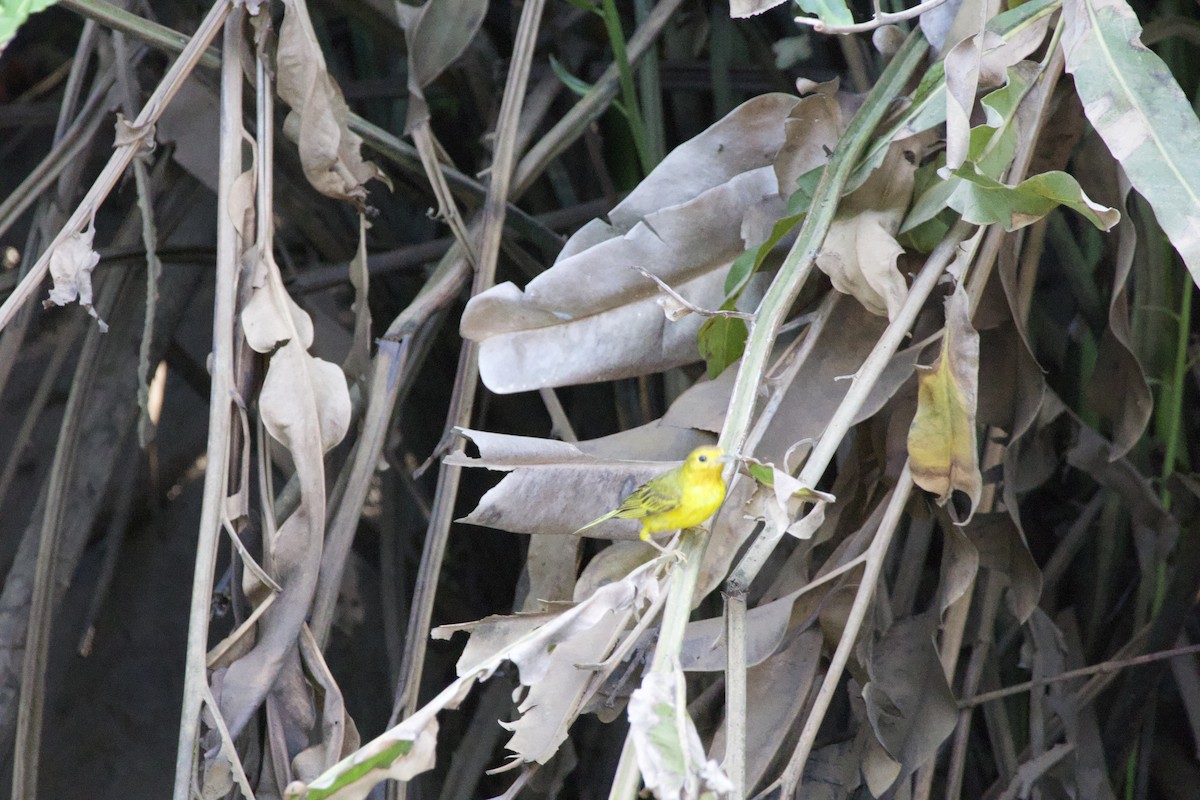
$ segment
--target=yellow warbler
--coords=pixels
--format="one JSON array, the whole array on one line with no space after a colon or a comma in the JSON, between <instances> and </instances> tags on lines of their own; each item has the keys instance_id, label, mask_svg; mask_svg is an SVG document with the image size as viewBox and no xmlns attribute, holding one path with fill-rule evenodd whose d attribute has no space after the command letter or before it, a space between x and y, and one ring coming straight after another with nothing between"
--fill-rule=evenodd
<instances>
[{"instance_id":1,"label":"yellow warbler","mask_svg":"<svg viewBox=\"0 0 1200 800\"><path fill-rule=\"evenodd\" d=\"M726 486L722 477L723 464L729 460L718 446L702 446L692 451L682 465L650 480L636 489L614 510L578 529L578 533L611 518L640 519L641 525L640 539L648 542L653 533L681 529L699 525L715 513L725 498Z\"/></svg>"}]
</instances>

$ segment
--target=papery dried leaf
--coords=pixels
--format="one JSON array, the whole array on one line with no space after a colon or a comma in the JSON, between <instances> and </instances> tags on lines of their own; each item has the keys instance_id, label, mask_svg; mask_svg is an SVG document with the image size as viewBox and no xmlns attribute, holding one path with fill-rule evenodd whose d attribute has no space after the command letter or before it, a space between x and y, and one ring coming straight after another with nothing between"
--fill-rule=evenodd
<instances>
[{"instance_id":1,"label":"papery dried leaf","mask_svg":"<svg viewBox=\"0 0 1200 800\"><path fill-rule=\"evenodd\" d=\"M311 185L326 196L351 201L362 209L367 195L365 184L374 177L387 182L386 175L373 163L362 158L360 137L349 129L347 122L349 111L340 89L330 76L303 0L284 0L285 14L280 30L277 54L277 90L280 97L292 110L284 124L285 133L297 143L303 169Z\"/></svg>"},{"instance_id":2,"label":"papery dried leaf","mask_svg":"<svg viewBox=\"0 0 1200 800\"><path fill-rule=\"evenodd\" d=\"M1015 522L1008 512L978 513L963 529L974 545L979 555L979 565L1003 574L1009 582L1009 603L1016 617L1023 620L1033 613L1041 593L1042 577L1040 570Z\"/></svg>"},{"instance_id":3,"label":"papery dried leaf","mask_svg":"<svg viewBox=\"0 0 1200 800\"><path fill-rule=\"evenodd\" d=\"M784 640L797 596L790 595L749 609L745 616L746 638L746 665L752 667L762 663L777 652ZM724 617L713 617L708 619L694 620L687 624L679 658L681 669L686 672L721 672L728 667L725 631L726 621Z\"/></svg>"},{"instance_id":4,"label":"papery dried leaf","mask_svg":"<svg viewBox=\"0 0 1200 800\"><path fill-rule=\"evenodd\" d=\"M48 299L42 303L44 307L63 306L77 300L97 322L101 332L107 332L108 326L98 315L93 306L92 272L101 258L92 246L95 232L94 223L90 223L85 230L70 235L50 253L49 270L53 283Z\"/></svg>"},{"instance_id":5,"label":"papery dried leaf","mask_svg":"<svg viewBox=\"0 0 1200 800\"><path fill-rule=\"evenodd\" d=\"M351 404L344 374L337 365L311 356L297 344L289 343L272 356L259 400L263 421L272 437L286 446L296 458L315 431L321 455L340 442L349 428Z\"/></svg>"},{"instance_id":6,"label":"papery dried leaf","mask_svg":"<svg viewBox=\"0 0 1200 800\"><path fill-rule=\"evenodd\" d=\"M313 344L314 330L310 315L296 303L287 292L272 284L253 291L241 316L243 331L250 347L260 353L270 353L295 339L301 350L308 350ZM288 309L288 317L281 316L276 310L281 304Z\"/></svg>"},{"instance_id":7,"label":"papery dried leaf","mask_svg":"<svg viewBox=\"0 0 1200 800\"><path fill-rule=\"evenodd\" d=\"M113 146L118 147L130 145L135 145L140 149L151 152L155 146L155 126L151 123L137 128L127 120L122 113L118 112Z\"/></svg>"},{"instance_id":8,"label":"papery dried leaf","mask_svg":"<svg viewBox=\"0 0 1200 800\"><path fill-rule=\"evenodd\" d=\"M423 90L462 55L479 30L487 10L487 0L429 0L419 7L400 4L395 6L408 48L408 87L410 95L410 108L408 114L408 128L427 122L429 116Z\"/></svg>"},{"instance_id":9,"label":"papery dried leaf","mask_svg":"<svg viewBox=\"0 0 1200 800\"><path fill-rule=\"evenodd\" d=\"M811 537L824 521L826 503L835 501L834 497L825 493L815 492L790 474L771 465L766 465L770 470L769 482L757 488L744 510L746 518L767 521L770 527L777 531L784 531L802 540ZM806 515L799 515L802 507L809 504L813 506Z\"/></svg>"},{"instance_id":10,"label":"papery dried leaf","mask_svg":"<svg viewBox=\"0 0 1200 800\"><path fill-rule=\"evenodd\" d=\"M839 295L834 300L835 305L806 361L797 371L780 405L755 451L755 455L765 462L784 464L790 450L802 441L815 441L825 429L853 382L848 378L856 373L886 328L886 320L869 312L854 298ZM921 347L911 347L897 353L884 371L854 420L856 424L875 415L913 373ZM802 449L793 455L800 459L804 453Z\"/></svg>"},{"instance_id":11,"label":"papery dried leaf","mask_svg":"<svg viewBox=\"0 0 1200 800\"><path fill-rule=\"evenodd\" d=\"M723 281L731 262L747 248L742 233L745 214L779 191L771 161L783 143L783 121L798 101L789 95L771 94L747 102L701 134L675 150L609 215L611 225L593 221L568 241L556 264L521 290L507 282L471 298L460 325L463 336L480 343L480 376L491 390L503 393L644 374L697 360L695 337L702 321L693 314L673 324L665 321L657 304L660 288L630 267L639 266L649 270L687 300L703 308L718 308L724 300ZM742 305L752 306L758 299L753 295L742 298Z\"/></svg>"},{"instance_id":12,"label":"papery dried leaf","mask_svg":"<svg viewBox=\"0 0 1200 800\"><path fill-rule=\"evenodd\" d=\"M579 716L586 692L596 673L579 665L599 663L608 655L621 632L624 617L614 613L554 649L548 656L555 662L547 671L545 678L532 684L516 709L520 716L516 721L500 724L514 734L505 746L522 761L545 764L557 753L560 746L567 738L571 726Z\"/></svg>"},{"instance_id":13,"label":"papery dried leaf","mask_svg":"<svg viewBox=\"0 0 1200 800\"><path fill-rule=\"evenodd\" d=\"M816 259L815 264L828 275L837 290L853 296L873 313L893 319L907 295L907 283L896 267L897 260L903 252L895 237L912 195L914 176L920 153L914 140L893 144L882 166L859 188L844 200Z\"/></svg>"},{"instance_id":14,"label":"papery dried leaf","mask_svg":"<svg viewBox=\"0 0 1200 800\"><path fill-rule=\"evenodd\" d=\"M1003 39L997 34L986 30L981 33L969 36L957 43L947 54L945 60L946 92L947 107L946 114L946 128L947 132L946 155L948 168L952 170L962 165L967 155L970 120L980 76L980 64L984 50L993 50L1003 44Z\"/></svg>"},{"instance_id":15,"label":"papery dried leaf","mask_svg":"<svg viewBox=\"0 0 1200 800\"><path fill-rule=\"evenodd\" d=\"M973 586L980 564L980 553L962 526L954 524L945 514L939 514L943 539L942 557L938 585L938 610L943 613Z\"/></svg>"},{"instance_id":16,"label":"papery dried leaf","mask_svg":"<svg viewBox=\"0 0 1200 800\"><path fill-rule=\"evenodd\" d=\"M936 495L939 504L944 504L955 490L965 492L970 499L968 521L978 505L982 491L982 479L979 468L975 425L979 360L979 336L971 326L969 300L963 287L960 283L946 302L946 324L939 358L933 367L921 373L919 379L918 408L909 431L908 448L914 482L922 488Z\"/></svg>"},{"instance_id":17,"label":"papery dried leaf","mask_svg":"<svg viewBox=\"0 0 1200 800\"><path fill-rule=\"evenodd\" d=\"M801 99L790 112L784 123L785 140L774 160L774 166L781 195L786 199L795 191L800 177L826 164L845 128L846 121L843 117L836 93L837 85L833 82L830 86L822 85L813 93Z\"/></svg>"},{"instance_id":18,"label":"papery dried leaf","mask_svg":"<svg viewBox=\"0 0 1200 800\"><path fill-rule=\"evenodd\" d=\"M752 17L765 12L785 2L785 0L730 0L730 16L735 19Z\"/></svg>"},{"instance_id":19,"label":"papery dried leaf","mask_svg":"<svg viewBox=\"0 0 1200 800\"><path fill-rule=\"evenodd\" d=\"M711 796L725 797L734 789L717 762L707 759L697 731L687 711L683 673L676 668L669 671L647 673L629 700L630 735L646 788L661 800L697 800L707 793Z\"/></svg>"},{"instance_id":20,"label":"papery dried leaf","mask_svg":"<svg viewBox=\"0 0 1200 800\"><path fill-rule=\"evenodd\" d=\"M1137 228L1127 215L1118 228L1118 249L1113 279L1113 288L1108 311L1108 324L1098 345L1096 363L1087 391L1088 398L1099 412L1114 421L1114 437L1113 458L1124 456L1137 444L1148 425L1153 408L1153 398L1144 369L1134 348L1129 305L1129 277L1134 258L1137 240ZM1124 214L1129 187L1128 181L1123 179L1120 203Z\"/></svg>"},{"instance_id":21,"label":"papery dried leaf","mask_svg":"<svg viewBox=\"0 0 1200 800\"><path fill-rule=\"evenodd\" d=\"M908 774L935 756L938 748L954 729L958 718L957 704L947 681L934 640L935 619L927 615L899 621L892 625L874 645L868 667L870 682L863 686L863 695L872 729L889 755L902 765L903 774Z\"/></svg>"},{"instance_id":22,"label":"papery dried leaf","mask_svg":"<svg viewBox=\"0 0 1200 800\"><path fill-rule=\"evenodd\" d=\"M436 762L436 745L438 726L436 715L444 708L456 708L469 692L475 681L475 676L454 682L413 715L360 748L308 784L298 781L287 787L286 796L289 800L364 800L374 786L386 779L407 780L433 767Z\"/></svg>"},{"instance_id":23,"label":"papery dried leaf","mask_svg":"<svg viewBox=\"0 0 1200 800\"><path fill-rule=\"evenodd\" d=\"M462 431L479 447L482 458L473 459L460 452L448 455L445 460L449 464L509 471L509 475L483 497L473 512L459 521L521 533L544 534L568 534L617 506L623 498L643 483L676 465L672 462L641 462L592 457L577 444L473 431ZM640 525L637 521L614 519L588 529L588 537L637 539Z\"/></svg>"},{"instance_id":24,"label":"papery dried leaf","mask_svg":"<svg viewBox=\"0 0 1200 800\"><path fill-rule=\"evenodd\" d=\"M661 588L649 565L616 583L603 587L587 600L557 614L537 615L539 624L510 639L471 667L460 667L460 677L414 714L346 758L310 784L297 783L289 788L287 797L308 800L363 800L374 786L386 779L406 780L435 766L437 715L443 709L456 708L476 682L490 678L506 660L517 665L522 684L531 686L544 681L551 670L576 670L575 664L562 665L553 656L558 649L622 612L652 601ZM447 638L458 630L489 627L478 622L463 626L445 626L434 631L435 638Z\"/></svg>"}]
</instances>

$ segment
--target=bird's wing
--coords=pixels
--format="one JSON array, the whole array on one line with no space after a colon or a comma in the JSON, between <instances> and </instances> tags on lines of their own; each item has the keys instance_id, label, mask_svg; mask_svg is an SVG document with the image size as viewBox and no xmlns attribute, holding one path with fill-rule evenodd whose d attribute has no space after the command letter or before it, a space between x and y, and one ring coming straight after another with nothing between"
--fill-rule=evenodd
<instances>
[{"instance_id":1,"label":"bird's wing","mask_svg":"<svg viewBox=\"0 0 1200 800\"><path fill-rule=\"evenodd\" d=\"M654 479L638 488L626 498L616 512L616 517L640 519L675 510L679 507L682 497L682 488L670 482Z\"/></svg>"}]
</instances>

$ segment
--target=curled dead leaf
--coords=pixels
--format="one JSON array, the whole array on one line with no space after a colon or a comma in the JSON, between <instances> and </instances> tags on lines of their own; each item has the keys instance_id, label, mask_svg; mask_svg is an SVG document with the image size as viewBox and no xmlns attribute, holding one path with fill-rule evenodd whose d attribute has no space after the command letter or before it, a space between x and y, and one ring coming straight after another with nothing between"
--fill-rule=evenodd
<instances>
[{"instance_id":1,"label":"curled dead leaf","mask_svg":"<svg viewBox=\"0 0 1200 800\"><path fill-rule=\"evenodd\" d=\"M72 234L52 251L49 261L49 269L53 282L48 299L42 303L47 308L53 305L62 306L77 300L97 322L102 332L107 332L109 326L98 315L93 306L92 272L99 262L100 256L93 248L95 229L93 220L84 231Z\"/></svg>"},{"instance_id":2,"label":"curled dead leaf","mask_svg":"<svg viewBox=\"0 0 1200 800\"><path fill-rule=\"evenodd\" d=\"M278 94L292 110L284 122L284 134L297 143L303 169L311 185L326 196L347 200L362 208L367 195L365 184L374 177L391 184L380 168L361 156L362 139L350 130L347 122L349 110L340 89L329 74L309 16L303 0L284 0L285 10L277 48Z\"/></svg>"}]
</instances>

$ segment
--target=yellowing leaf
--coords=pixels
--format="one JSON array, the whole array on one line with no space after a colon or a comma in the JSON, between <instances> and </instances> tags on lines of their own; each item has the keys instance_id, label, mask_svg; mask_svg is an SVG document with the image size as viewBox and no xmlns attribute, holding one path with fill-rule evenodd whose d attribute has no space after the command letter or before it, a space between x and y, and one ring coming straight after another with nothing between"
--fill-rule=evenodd
<instances>
[{"instance_id":1,"label":"yellowing leaf","mask_svg":"<svg viewBox=\"0 0 1200 800\"><path fill-rule=\"evenodd\" d=\"M917 485L937 496L939 504L945 503L956 489L965 492L971 500L969 519L980 499L982 483L977 454L975 422L976 415L979 355L979 336L970 323L969 301L961 283L946 302L946 323L940 355L936 365L920 374L917 411L908 434L908 450L913 478Z\"/></svg>"}]
</instances>

